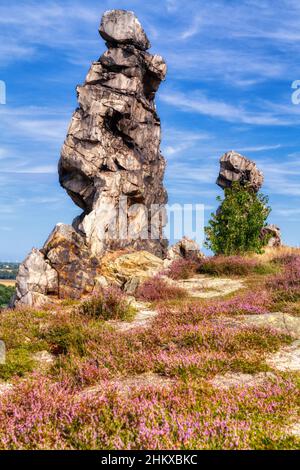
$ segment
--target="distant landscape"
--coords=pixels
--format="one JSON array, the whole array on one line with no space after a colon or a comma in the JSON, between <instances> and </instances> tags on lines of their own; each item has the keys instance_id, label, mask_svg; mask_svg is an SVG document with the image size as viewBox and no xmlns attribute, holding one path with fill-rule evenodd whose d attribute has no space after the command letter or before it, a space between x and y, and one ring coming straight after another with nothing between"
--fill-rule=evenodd
<instances>
[{"instance_id":1,"label":"distant landscape","mask_svg":"<svg viewBox=\"0 0 300 470\"><path fill-rule=\"evenodd\" d=\"M19 265L18 263L0 262L0 309L7 307L14 292L15 288L15 281Z\"/></svg>"},{"instance_id":2,"label":"distant landscape","mask_svg":"<svg viewBox=\"0 0 300 470\"><path fill-rule=\"evenodd\" d=\"M19 265L18 263L0 262L0 281L5 280L15 280L16 278L17 273Z\"/></svg>"}]
</instances>

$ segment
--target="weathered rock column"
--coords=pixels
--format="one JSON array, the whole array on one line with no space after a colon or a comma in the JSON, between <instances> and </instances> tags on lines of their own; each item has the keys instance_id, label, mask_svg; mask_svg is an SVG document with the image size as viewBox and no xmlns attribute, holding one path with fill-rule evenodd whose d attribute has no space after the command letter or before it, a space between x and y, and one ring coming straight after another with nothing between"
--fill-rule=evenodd
<instances>
[{"instance_id":1,"label":"weathered rock column","mask_svg":"<svg viewBox=\"0 0 300 470\"><path fill-rule=\"evenodd\" d=\"M73 226L59 224L53 231L42 250L33 250L21 266L17 279L17 293L13 302L14 306L25 305L40 305L48 300L50 294L59 298L80 298L83 294L91 292L95 285L97 276L101 275L101 259L107 251L129 248L133 250L145 250L161 258L166 255L167 243L162 234L165 221L164 207L167 201L167 194L163 185L163 180L166 163L160 152L161 132L160 120L157 114L154 99L161 82L166 77L166 65L161 56L149 54L150 42L134 13L122 10L112 10L104 14L99 31L108 49L97 62L93 63L83 85L77 88L79 106L73 115L59 162L59 176L60 182L72 199L84 212L73 221Z\"/></svg>"},{"instance_id":2,"label":"weathered rock column","mask_svg":"<svg viewBox=\"0 0 300 470\"><path fill-rule=\"evenodd\" d=\"M59 167L60 182L77 205L84 211L80 219L75 221L75 227L83 233L89 243L93 255L100 256L108 249L117 249L127 247L147 250L161 257L165 254L166 245L162 235L162 229L155 240L151 240L150 222L156 211L162 209L167 201L167 196L163 184L165 161L160 152L161 133L160 120L157 114L154 101L155 94L166 74L166 65L162 57L146 53L151 44L133 12L114 10L104 14L100 27L100 34L107 42L108 49L99 60L93 64L86 78L84 85L77 88L79 107L74 113L63 149Z\"/></svg>"}]
</instances>

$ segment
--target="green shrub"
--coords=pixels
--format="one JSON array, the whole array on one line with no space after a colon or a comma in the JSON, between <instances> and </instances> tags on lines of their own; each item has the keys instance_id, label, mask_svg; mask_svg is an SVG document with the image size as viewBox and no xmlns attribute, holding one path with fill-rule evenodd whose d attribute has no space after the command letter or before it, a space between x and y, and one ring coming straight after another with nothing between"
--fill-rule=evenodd
<instances>
[{"instance_id":1,"label":"green shrub","mask_svg":"<svg viewBox=\"0 0 300 470\"><path fill-rule=\"evenodd\" d=\"M106 321L109 320L122 320L120 321L131 320L135 316L136 312L135 308L130 305L127 300L126 297L120 289L114 287L103 289L103 290L94 295L89 299L82 303L79 308L79 313L94 318L98 318Z\"/></svg>"},{"instance_id":2,"label":"green shrub","mask_svg":"<svg viewBox=\"0 0 300 470\"><path fill-rule=\"evenodd\" d=\"M216 214L212 214L211 220L205 230L206 234L206 246L216 254L232 255L252 252L261 253L262 249L267 243L267 238L261 238L261 229L266 226L266 222L271 210L268 206L268 197L259 193L255 193L251 188L245 187L238 183L234 183L231 188L225 188L225 198L222 200L219 196L217 199L221 204Z\"/></svg>"},{"instance_id":3,"label":"green shrub","mask_svg":"<svg viewBox=\"0 0 300 470\"><path fill-rule=\"evenodd\" d=\"M0 284L0 308L4 308L7 307L15 291L15 288L11 286L5 286Z\"/></svg>"},{"instance_id":4,"label":"green shrub","mask_svg":"<svg viewBox=\"0 0 300 470\"><path fill-rule=\"evenodd\" d=\"M15 376L23 377L27 372L31 372L34 366L34 362L29 351L25 348L19 347L21 348L11 350L7 352L6 363L0 365L0 379L4 380L8 380Z\"/></svg>"}]
</instances>

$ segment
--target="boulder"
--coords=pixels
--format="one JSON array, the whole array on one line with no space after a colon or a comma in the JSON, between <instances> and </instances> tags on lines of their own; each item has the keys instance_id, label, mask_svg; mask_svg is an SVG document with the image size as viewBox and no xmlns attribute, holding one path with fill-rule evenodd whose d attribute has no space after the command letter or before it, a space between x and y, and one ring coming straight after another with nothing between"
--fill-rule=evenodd
<instances>
[{"instance_id":1,"label":"boulder","mask_svg":"<svg viewBox=\"0 0 300 470\"><path fill-rule=\"evenodd\" d=\"M268 225L262 229L261 233L261 237L263 238L268 237L268 242L267 246L270 247L278 247L282 245L281 231L279 227L275 225Z\"/></svg>"},{"instance_id":2,"label":"boulder","mask_svg":"<svg viewBox=\"0 0 300 470\"><path fill-rule=\"evenodd\" d=\"M164 264L166 268L171 265L175 260L182 259L186 259L195 260L204 258L204 254L201 251L199 245L195 241L188 238L189 237L185 237L173 246L169 248L166 259Z\"/></svg>"},{"instance_id":3,"label":"boulder","mask_svg":"<svg viewBox=\"0 0 300 470\"><path fill-rule=\"evenodd\" d=\"M16 281L16 293L13 302L15 306L30 305L42 305L50 301L49 295L58 295L58 273L50 264L46 259L43 253L37 249L33 249L24 262L20 266Z\"/></svg>"},{"instance_id":4,"label":"boulder","mask_svg":"<svg viewBox=\"0 0 300 470\"><path fill-rule=\"evenodd\" d=\"M140 23L133 12L122 10L112 10L106 12L103 16L99 30L100 34L104 40L108 41L108 43L120 45L120 44L133 45L137 48L143 50L150 49L151 45Z\"/></svg>"},{"instance_id":5,"label":"boulder","mask_svg":"<svg viewBox=\"0 0 300 470\"><path fill-rule=\"evenodd\" d=\"M92 257L89 249L85 242L85 239L71 226L62 224L58 224L46 242L42 250L51 266L58 272L59 285L58 294L60 299L65 299L69 298L76 299L80 299L82 295L93 292L95 284L95 279L100 269L98 260Z\"/></svg>"},{"instance_id":6,"label":"boulder","mask_svg":"<svg viewBox=\"0 0 300 470\"><path fill-rule=\"evenodd\" d=\"M134 294L141 281L142 281L157 274L163 270L163 262L161 259L150 253L145 251L136 251L138 252L126 253L118 252L107 254L102 260L101 271L106 280L123 288L129 294Z\"/></svg>"},{"instance_id":7,"label":"boulder","mask_svg":"<svg viewBox=\"0 0 300 470\"><path fill-rule=\"evenodd\" d=\"M258 192L262 186L264 181L264 177L262 172L257 168L256 164L252 161L234 151L230 151L222 156L220 160L220 169L219 176L217 180L217 184L223 189L227 188L231 186L233 182L238 182L243 185L247 185L255 191Z\"/></svg>"}]
</instances>

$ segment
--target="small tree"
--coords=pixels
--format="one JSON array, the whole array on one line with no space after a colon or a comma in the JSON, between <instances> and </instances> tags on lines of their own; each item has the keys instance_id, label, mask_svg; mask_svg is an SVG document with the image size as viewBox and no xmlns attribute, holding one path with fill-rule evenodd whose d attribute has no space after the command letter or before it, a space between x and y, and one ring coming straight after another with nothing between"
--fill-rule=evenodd
<instances>
[{"instance_id":1,"label":"small tree","mask_svg":"<svg viewBox=\"0 0 300 470\"><path fill-rule=\"evenodd\" d=\"M221 204L215 215L213 213L208 225L205 229L206 237L206 241L205 245L216 254L232 255L237 254L243 254L249 252L261 253L262 249L268 242L267 238L261 236L262 229L267 225L266 221L271 211L268 205L269 198L260 193L255 193L251 188L243 186L236 181L231 187L225 189L225 198L218 197L217 199Z\"/></svg>"}]
</instances>

